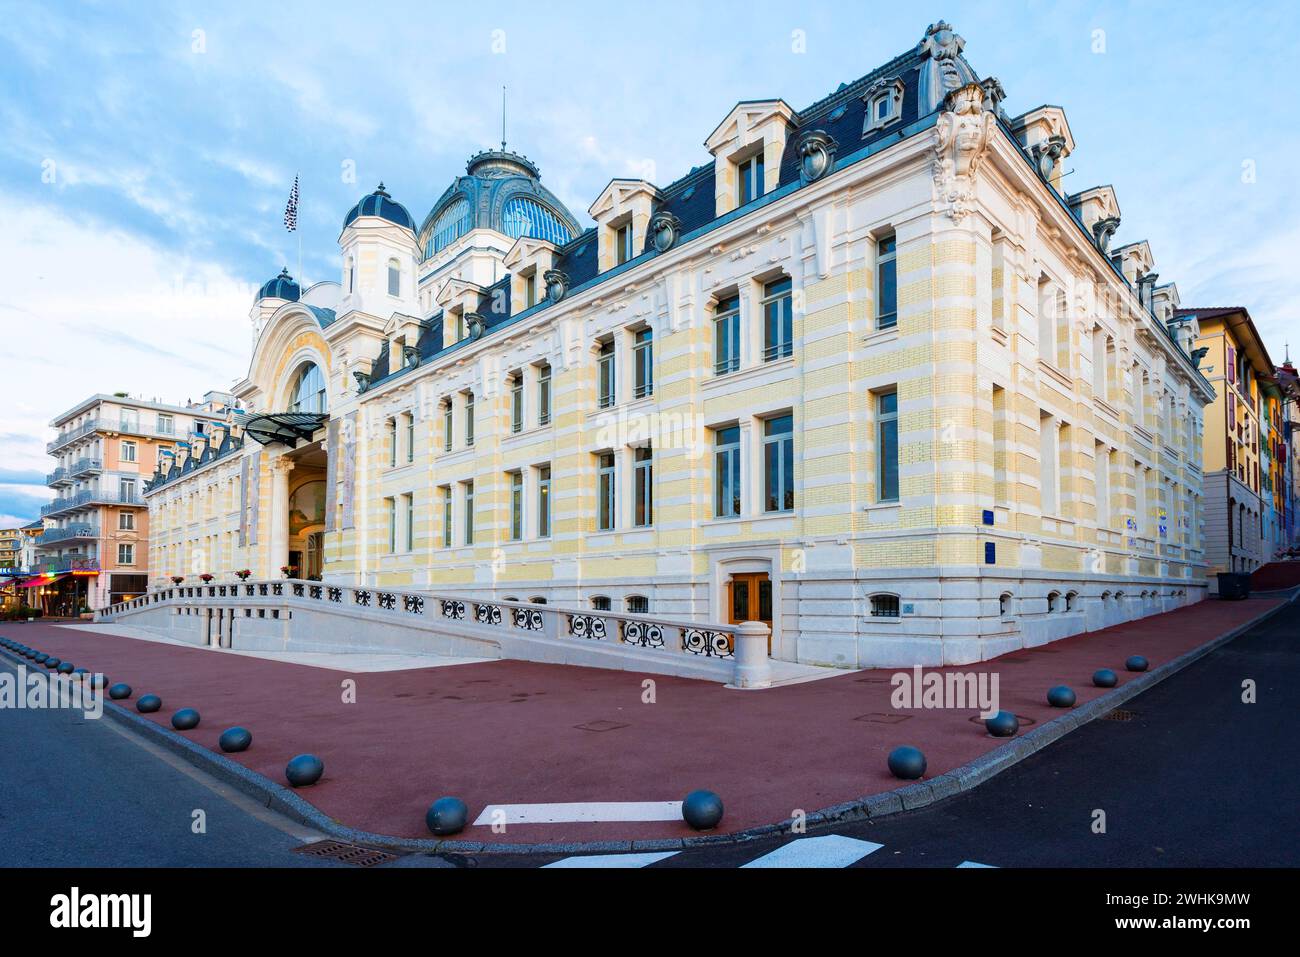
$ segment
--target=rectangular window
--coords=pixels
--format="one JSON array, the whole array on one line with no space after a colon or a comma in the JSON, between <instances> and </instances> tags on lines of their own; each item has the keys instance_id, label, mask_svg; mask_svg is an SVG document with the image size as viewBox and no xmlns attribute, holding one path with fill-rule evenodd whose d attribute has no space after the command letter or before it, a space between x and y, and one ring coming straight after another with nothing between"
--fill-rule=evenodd
<instances>
[{"instance_id":1,"label":"rectangular window","mask_svg":"<svg viewBox=\"0 0 1300 957\"><path fill-rule=\"evenodd\" d=\"M897 324L897 283L896 260L896 237L892 234L879 239L877 245L876 288L877 294L877 329L894 328Z\"/></svg>"},{"instance_id":2,"label":"rectangular window","mask_svg":"<svg viewBox=\"0 0 1300 957\"><path fill-rule=\"evenodd\" d=\"M715 430L714 479L715 517L731 517L741 515L740 437L739 425Z\"/></svg>"},{"instance_id":3,"label":"rectangular window","mask_svg":"<svg viewBox=\"0 0 1300 957\"><path fill-rule=\"evenodd\" d=\"M474 544L474 528L475 524L474 503L474 481L463 482L464 494L464 542L466 546Z\"/></svg>"},{"instance_id":4,"label":"rectangular window","mask_svg":"<svg viewBox=\"0 0 1300 957\"><path fill-rule=\"evenodd\" d=\"M465 443L467 447L474 445L475 437L475 395L471 392L466 394L465 410L466 414L465 433Z\"/></svg>"},{"instance_id":5,"label":"rectangular window","mask_svg":"<svg viewBox=\"0 0 1300 957\"><path fill-rule=\"evenodd\" d=\"M765 161L763 153L759 152L749 159L739 164L737 172L738 176L738 206L743 206L764 194L765 186Z\"/></svg>"},{"instance_id":6,"label":"rectangular window","mask_svg":"<svg viewBox=\"0 0 1300 957\"><path fill-rule=\"evenodd\" d=\"M714 372L719 375L735 371L740 367L740 322L739 297L733 295L718 302L713 320L714 332Z\"/></svg>"},{"instance_id":7,"label":"rectangular window","mask_svg":"<svg viewBox=\"0 0 1300 957\"><path fill-rule=\"evenodd\" d=\"M549 465L538 467L538 538L549 538L551 533L551 469Z\"/></svg>"},{"instance_id":8,"label":"rectangular window","mask_svg":"<svg viewBox=\"0 0 1300 957\"><path fill-rule=\"evenodd\" d=\"M131 503L135 502L136 481L122 478L119 482L119 500L124 503Z\"/></svg>"},{"instance_id":9,"label":"rectangular window","mask_svg":"<svg viewBox=\"0 0 1300 957\"><path fill-rule=\"evenodd\" d=\"M414 551L414 545L415 515L413 501L413 493L407 493L402 496L405 525L405 548L407 552Z\"/></svg>"},{"instance_id":10,"label":"rectangular window","mask_svg":"<svg viewBox=\"0 0 1300 957\"><path fill-rule=\"evenodd\" d=\"M646 596L634 595L626 598L626 605L628 613L633 614L648 614L649 610L649 601Z\"/></svg>"},{"instance_id":11,"label":"rectangular window","mask_svg":"<svg viewBox=\"0 0 1300 957\"><path fill-rule=\"evenodd\" d=\"M653 524L653 450L649 447L637 447L634 453L634 526L645 527Z\"/></svg>"},{"instance_id":12,"label":"rectangular window","mask_svg":"<svg viewBox=\"0 0 1300 957\"><path fill-rule=\"evenodd\" d=\"M511 374L510 381L511 419L511 433L518 433L522 431L524 421L523 398L523 379L520 373Z\"/></svg>"},{"instance_id":13,"label":"rectangular window","mask_svg":"<svg viewBox=\"0 0 1300 957\"><path fill-rule=\"evenodd\" d=\"M551 416L551 368L548 363L538 367L538 380L537 384L538 394L538 426L544 426L549 424Z\"/></svg>"},{"instance_id":14,"label":"rectangular window","mask_svg":"<svg viewBox=\"0 0 1300 957\"><path fill-rule=\"evenodd\" d=\"M387 551L391 554L397 552L397 527L396 500L390 497L384 499L387 518L387 524L388 544Z\"/></svg>"},{"instance_id":15,"label":"rectangular window","mask_svg":"<svg viewBox=\"0 0 1300 957\"><path fill-rule=\"evenodd\" d=\"M611 339L601 344L598 357L598 406L602 409L609 408L616 404L615 356L615 346Z\"/></svg>"},{"instance_id":16,"label":"rectangular window","mask_svg":"<svg viewBox=\"0 0 1300 957\"><path fill-rule=\"evenodd\" d=\"M129 511L124 511L119 513L119 530L132 530L135 528L134 513Z\"/></svg>"},{"instance_id":17,"label":"rectangular window","mask_svg":"<svg viewBox=\"0 0 1300 957\"><path fill-rule=\"evenodd\" d=\"M638 399L653 395L653 334L651 329L642 329L635 334L633 349L634 379L634 398Z\"/></svg>"},{"instance_id":18,"label":"rectangular window","mask_svg":"<svg viewBox=\"0 0 1300 957\"><path fill-rule=\"evenodd\" d=\"M519 542L523 537L523 477L520 471L508 472L510 492L510 540Z\"/></svg>"},{"instance_id":19,"label":"rectangular window","mask_svg":"<svg viewBox=\"0 0 1300 957\"><path fill-rule=\"evenodd\" d=\"M414 460L415 430L415 418L414 413L407 413L405 417L406 429L406 461L411 464Z\"/></svg>"},{"instance_id":20,"label":"rectangular window","mask_svg":"<svg viewBox=\"0 0 1300 957\"><path fill-rule=\"evenodd\" d=\"M442 509L442 546L448 548L452 546L453 504L451 486L442 486L440 490Z\"/></svg>"},{"instance_id":21,"label":"rectangular window","mask_svg":"<svg viewBox=\"0 0 1300 957\"><path fill-rule=\"evenodd\" d=\"M390 467L396 467L398 458L398 424L396 418L391 418L387 420L389 444L390 458L389 463Z\"/></svg>"},{"instance_id":22,"label":"rectangular window","mask_svg":"<svg viewBox=\"0 0 1300 957\"><path fill-rule=\"evenodd\" d=\"M877 500L881 502L897 501L899 497L899 461L897 407L897 392L889 392L876 395L876 410L877 424L876 428L877 472Z\"/></svg>"},{"instance_id":23,"label":"rectangular window","mask_svg":"<svg viewBox=\"0 0 1300 957\"><path fill-rule=\"evenodd\" d=\"M790 356L792 352L792 287L790 278L786 278L766 284L762 304L764 319L764 361L769 362Z\"/></svg>"},{"instance_id":24,"label":"rectangular window","mask_svg":"<svg viewBox=\"0 0 1300 957\"><path fill-rule=\"evenodd\" d=\"M443 443L444 451L451 451L453 444L453 404L451 399L446 399L443 404Z\"/></svg>"},{"instance_id":25,"label":"rectangular window","mask_svg":"<svg viewBox=\"0 0 1300 957\"><path fill-rule=\"evenodd\" d=\"M137 446L135 442L129 441L123 441L121 444L121 461L129 463L133 463L137 461Z\"/></svg>"},{"instance_id":26,"label":"rectangular window","mask_svg":"<svg viewBox=\"0 0 1300 957\"><path fill-rule=\"evenodd\" d=\"M764 511L769 512L791 511L794 507L794 452L792 415L785 415L764 421Z\"/></svg>"},{"instance_id":27,"label":"rectangular window","mask_svg":"<svg viewBox=\"0 0 1300 957\"><path fill-rule=\"evenodd\" d=\"M1095 443L1094 450L1095 489L1096 509L1096 523L1099 528L1108 528L1110 524L1109 507L1109 488L1110 454L1106 446L1101 443Z\"/></svg>"},{"instance_id":28,"label":"rectangular window","mask_svg":"<svg viewBox=\"0 0 1300 957\"><path fill-rule=\"evenodd\" d=\"M134 544L121 543L118 545L117 560L119 565L134 565Z\"/></svg>"},{"instance_id":29,"label":"rectangular window","mask_svg":"<svg viewBox=\"0 0 1300 957\"><path fill-rule=\"evenodd\" d=\"M138 411L131 409L122 409L120 417L120 427L122 432L130 433L134 433L138 432Z\"/></svg>"},{"instance_id":30,"label":"rectangular window","mask_svg":"<svg viewBox=\"0 0 1300 957\"><path fill-rule=\"evenodd\" d=\"M618 228L616 235L616 242L617 246L616 255L617 264L621 265L633 258L633 234L632 227L630 223Z\"/></svg>"},{"instance_id":31,"label":"rectangular window","mask_svg":"<svg viewBox=\"0 0 1300 957\"><path fill-rule=\"evenodd\" d=\"M174 419L173 415L160 413L157 417L157 431L163 435L175 435Z\"/></svg>"},{"instance_id":32,"label":"rectangular window","mask_svg":"<svg viewBox=\"0 0 1300 957\"><path fill-rule=\"evenodd\" d=\"M615 529L616 521L616 461L612 451L598 455L598 529L603 531Z\"/></svg>"},{"instance_id":33,"label":"rectangular window","mask_svg":"<svg viewBox=\"0 0 1300 957\"><path fill-rule=\"evenodd\" d=\"M536 274L532 273L524 277L524 288L525 308L529 308L535 305L537 301L536 292Z\"/></svg>"}]
</instances>

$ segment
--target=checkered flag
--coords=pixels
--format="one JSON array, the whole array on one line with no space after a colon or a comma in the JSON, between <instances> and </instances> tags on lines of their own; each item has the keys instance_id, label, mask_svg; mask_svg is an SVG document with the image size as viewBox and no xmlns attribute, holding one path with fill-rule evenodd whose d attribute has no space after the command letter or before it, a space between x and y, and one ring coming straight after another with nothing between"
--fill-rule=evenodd
<instances>
[{"instance_id":1,"label":"checkered flag","mask_svg":"<svg viewBox=\"0 0 1300 957\"><path fill-rule=\"evenodd\" d=\"M296 232L299 196L299 189L298 176L296 175L289 197L284 214L284 225L287 231L292 232Z\"/></svg>"}]
</instances>

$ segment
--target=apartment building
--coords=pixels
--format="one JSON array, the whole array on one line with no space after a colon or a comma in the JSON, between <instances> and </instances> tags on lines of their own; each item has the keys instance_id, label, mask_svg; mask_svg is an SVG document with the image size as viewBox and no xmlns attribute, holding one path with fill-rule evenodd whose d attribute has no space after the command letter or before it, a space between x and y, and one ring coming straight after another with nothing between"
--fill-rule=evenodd
<instances>
[{"instance_id":1,"label":"apartment building","mask_svg":"<svg viewBox=\"0 0 1300 957\"><path fill-rule=\"evenodd\" d=\"M55 469L45 478L56 497L40 511L45 526L36 539L35 587L45 613L70 615L144 592L149 574L149 517L142 486L164 461L224 418L229 396L210 392L201 402L178 406L137 399L121 394L91 396L52 420L58 436L47 444L47 451L55 460Z\"/></svg>"},{"instance_id":2,"label":"apartment building","mask_svg":"<svg viewBox=\"0 0 1300 957\"><path fill-rule=\"evenodd\" d=\"M708 621L769 623L774 658L839 666L964 663L1193 602L1203 596L1201 417L1214 392L1191 358L1197 320L1179 315L1176 285L1158 285L1153 250L1140 239L1112 249L1121 211L1111 186L1064 191L1063 165L1076 146L1063 109L1045 105L1011 116L999 81L976 75L953 28L938 22L902 55L799 111L780 99L736 103L707 137L704 162L668 186L614 177L587 210L595 225L583 230L526 157L503 149L475 155L419 222L381 186L345 214L339 239L340 278L302 289L285 271L262 286L250 313L261 334L236 396L250 412L157 472L148 485L154 583L201 568L223 582L245 567L258 577L291 576Z\"/></svg>"}]
</instances>

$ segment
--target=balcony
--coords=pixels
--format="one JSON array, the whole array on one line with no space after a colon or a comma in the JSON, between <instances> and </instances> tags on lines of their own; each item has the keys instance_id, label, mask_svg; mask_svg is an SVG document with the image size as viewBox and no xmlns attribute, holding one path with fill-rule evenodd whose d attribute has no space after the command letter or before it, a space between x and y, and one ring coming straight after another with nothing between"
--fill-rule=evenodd
<instances>
[{"instance_id":1,"label":"balcony","mask_svg":"<svg viewBox=\"0 0 1300 957\"><path fill-rule=\"evenodd\" d=\"M59 434L54 441L47 444L47 453L53 454L57 450L95 431L100 425L100 420L93 419L78 427Z\"/></svg>"},{"instance_id":2,"label":"balcony","mask_svg":"<svg viewBox=\"0 0 1300 957\"><path fill-rule=\"evenodd\" d=\"M76 462L69 468L67 473L70 478L75 478L83 475L102 472L103 468L102 460L97 458L83 457Z\"/></svg>"},{"instance_id":3,"label":"balcony","mask_svg":"<svg viewBox=\"0 0 1300 957\"><path fill-rule=\"evenodd\" d=\"M41 508L41 517L48 517L92 505L116 505L144 507L145 503L138 493L127 494L107 490L87 489L66 497L58 498Z\"/></svg>"},{"instance_id":4,"label":"balcony","mask_svg":"<svg viewBox=\"0 0 1300 957\"><path fill-rule=\"evenodd\" d=\"M45 484L49 487L59 487L70 483L71 479L68 471L65 467L60 467L51 473L47 474Z\"/></svg>"},{"instance_id":5,"label":"balcony","mask_svg":"<svg viewBox=\"0 0 1300 957\"><path fill-rule=\"evenodd\" d=\"M100 534L100 526L93 523L74 523L61 528L46 529L36 540L38 546L45 546L73 539L91 539L98 538Z\"/></svg>"}]
</instances>

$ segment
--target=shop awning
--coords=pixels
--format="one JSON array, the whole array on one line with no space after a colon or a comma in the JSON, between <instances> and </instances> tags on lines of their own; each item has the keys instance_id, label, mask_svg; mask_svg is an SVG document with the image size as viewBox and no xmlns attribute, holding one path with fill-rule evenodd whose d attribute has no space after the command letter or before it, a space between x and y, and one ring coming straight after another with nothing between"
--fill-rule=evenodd
<instances>
[{"instance_id":1,"label":"shop awning","mask_svg":"<svg viewBox=\"0 0 1300 957\"><path fill-rule=\"evenodd\" d=\"M67 572L61 574L45 575L41 575L29 578L22 582L20 587L27 588L33 588L55 583L70 576Z\"/></svg>"},{"instance_id":2,"label":"shop awning","mask_svg":"<svg viewBox=\"0 0 1300 957\"><path fill-rule=\"evenodd\" d=\"M263 445L279 442L295 448L298 442L310 442L315 432L324 426L329 417L323 413L286 413L263 413L250 416L243 423L244 434Z\"/></svg>"}]
</instances>

